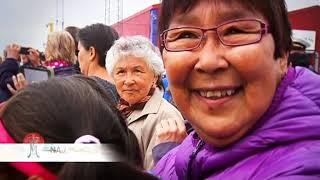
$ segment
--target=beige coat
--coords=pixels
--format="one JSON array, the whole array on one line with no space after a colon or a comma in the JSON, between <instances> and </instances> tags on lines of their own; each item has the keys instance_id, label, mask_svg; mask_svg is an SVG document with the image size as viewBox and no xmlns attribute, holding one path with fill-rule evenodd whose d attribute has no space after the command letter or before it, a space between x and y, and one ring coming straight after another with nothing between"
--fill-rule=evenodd
<instances>
[{"instance_id":1,"label":"beige coat","mask_svg":"<svg viewBox=\"0 0 320 180\"><path fill-rule=\"evenodd\" d=\"M163 92L157 88L153 95L142 110L135 110L127 119L128 127L133 131L136 136L138 140L143 161L144 165L144 168L148 170L152 168L154 164L152 156L152 150L155 145L155 127L161 120L166 119L174 119L183 121L183 117L177 109L163 98Z\"/></svg>"}]
</instances>

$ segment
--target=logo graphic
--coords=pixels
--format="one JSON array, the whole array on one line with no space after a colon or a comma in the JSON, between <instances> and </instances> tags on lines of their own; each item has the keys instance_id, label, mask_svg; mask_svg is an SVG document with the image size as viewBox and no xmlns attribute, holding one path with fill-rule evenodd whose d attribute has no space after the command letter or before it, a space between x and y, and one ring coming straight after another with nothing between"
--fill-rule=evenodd
<instances>
[{"instance_id":1,"label":"logo graphic","mask_svg":"<svg viewBox=\"0 0 320 180\"><path fill-rule=\"evenodd\" d=\"M37 150L37 144L44 143L44 139L40 134L36 133L31 133L27 134L24 138L23 143L28 143L30 144L30 148L29 155L26 157L31 158L29 157L34 156L38 158L40 157Z\"/></svg>"}]
</instances>

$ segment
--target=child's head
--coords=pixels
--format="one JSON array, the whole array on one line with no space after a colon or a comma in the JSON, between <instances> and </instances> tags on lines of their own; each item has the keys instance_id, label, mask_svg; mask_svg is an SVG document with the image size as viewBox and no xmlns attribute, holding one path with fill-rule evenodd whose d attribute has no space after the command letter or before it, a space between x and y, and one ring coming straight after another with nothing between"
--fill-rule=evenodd
<instances>
[{"instance_id":1,"label":"child's head","mask_svg":"<svg viewBox=\"0 0 320 180\"><path fill-rule=\"evenodd\" d=\"M44 139L45 143L74 143L76 139L84 135L90 135L95 137L102 143L109 143L115 145L120 154L132 165L139 167L141 162L138 146L136 138L133 134L127 127L124 120L112 104L108 97L108 92L100 87L93 79L79 75L61 78L56 78L46 81L32 84L11 98L1 110L2 123L5 129L15 142L21 143L26 135L30 133L39 133ZM74 177L80 173L84 176L98 175L99 170L117 174L116 168L120 173L117 175L124 175L124 171L129 170L134 172L135 170L125 163L63 163L54 165L49 163L43 164L45 168L60 177Z\"/></svg>"}]
</instances>

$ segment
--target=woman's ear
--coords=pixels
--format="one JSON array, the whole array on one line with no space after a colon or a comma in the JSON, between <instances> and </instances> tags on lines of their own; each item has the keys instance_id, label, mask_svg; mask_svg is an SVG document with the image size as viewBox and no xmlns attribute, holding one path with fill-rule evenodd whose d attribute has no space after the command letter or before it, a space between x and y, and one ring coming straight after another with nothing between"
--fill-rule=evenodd
<instances>
[{"instance_id":1,"label":"woman's ear","mask_svg":"<svg viewBox=\"0 0 320 180\"><path fill-rule=\"evenodd\" d=\"M287 54L283 55L283 57L278 58L279 66L280 66L280 70L281 78L282 78L287 74L288 68L288 55L290 54L286 53Z\"/></svg>"},{"instance_id":2,"label":"woman's ear","mask_svg":"<svg viewBox=\"0 0 320 180\"><path fill-rule=\"evenodd\" d=\"M158 84L157 83L159 78L160 77L155 75L154 77L154 81L153 82L152 87L156 88Z\"/></svg>"},{"instance_id":3,"label":"woman's ear","mask_svg":"<svg viewBox=\"0 0 320 180\"><path fill-rule=\"evenodd\" d=\"M94 59L95 59L97 54L96 53L96 49L95 48L91 46L89 49L90 54L89 59L90 61L94 61Z\"/></svg>"}]
</instances>

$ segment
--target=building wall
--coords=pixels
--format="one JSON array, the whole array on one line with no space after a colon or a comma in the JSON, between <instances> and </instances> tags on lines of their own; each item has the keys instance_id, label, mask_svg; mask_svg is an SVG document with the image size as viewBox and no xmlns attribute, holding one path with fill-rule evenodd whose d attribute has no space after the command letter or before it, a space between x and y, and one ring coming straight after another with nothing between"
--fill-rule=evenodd
<instances>
[{"instance_id":1,"label":"building wall","mask_svg":"<svg viewBox=\"0 0 320 180\"><path fill-rule=\"evenodd\" d=\"M319 21L320 15L320 6L315 6L307 8L289 12L289 17L292 27L292 29L317 31L316 32L316 44L315 42L316 51L320 53L320 19Z\"/></svg>"},{"instance_id":2,"label":"building wall","mask_svg":"<svg viewBox=\"0 0 320 180\"><path fill-rule=\"evenodd\" d=\"M150 38L151 24L151 14L150 14L153 9L157 9L158 7L158 5L153 5L127 18L113 25L112 25L118 32L121 36L125 36L140 35Z\"/></svg>"}]
</instances>

